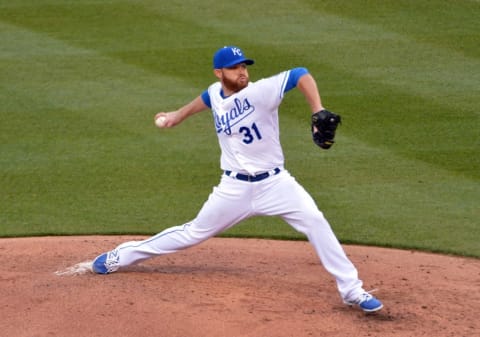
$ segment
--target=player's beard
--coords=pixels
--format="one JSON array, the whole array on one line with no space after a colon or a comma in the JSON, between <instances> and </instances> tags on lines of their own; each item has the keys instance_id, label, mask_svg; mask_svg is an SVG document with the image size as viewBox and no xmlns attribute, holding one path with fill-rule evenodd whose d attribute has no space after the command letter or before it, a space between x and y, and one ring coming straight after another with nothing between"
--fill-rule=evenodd
<instances>
[{"instance_id":1,"label":"player's beard","mask_svg":"<svg viewBox=\"0 0 480 337\"><path fill-rule=\"evenodd\" d=\"M223 86L229 91L236 93L248 86L249 80L248 76L239 76L237 79L233 80L230 79L225 76L223 77L222 82Z\"/></svg>"}]
</instances>

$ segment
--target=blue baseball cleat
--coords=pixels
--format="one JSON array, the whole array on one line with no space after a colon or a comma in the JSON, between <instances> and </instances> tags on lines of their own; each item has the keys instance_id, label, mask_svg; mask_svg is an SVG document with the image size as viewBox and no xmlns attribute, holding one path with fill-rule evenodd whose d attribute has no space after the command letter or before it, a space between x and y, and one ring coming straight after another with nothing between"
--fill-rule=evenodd
<instances>
[{"instance_id":1,"label":"blue baseball cleat","mask_svg":"<svg viewBox=\"0 0 480 337\"><path fill-rule=\"evenodd\" d=\"M92 269L95 273L100 274L108 274L117 271L119 268L119 259L118 250L116 249L109 252L102 254L95 258L92 264Z\"/></svg>"},{"instance_id":2,"label":"blue baseball cleat","mask_svg":"<svg viewBox=\"0 0 480 337\"><path fill-rule=\"evenodd\" d=\"M363 311L368 313L375 312L382 309L383 308L383 304L376 298L367 292L361 294L358 298L352 301L348 301L344 300L344 303L351 306L356 305L358 305Z\"/></svg>"}]
</instances>

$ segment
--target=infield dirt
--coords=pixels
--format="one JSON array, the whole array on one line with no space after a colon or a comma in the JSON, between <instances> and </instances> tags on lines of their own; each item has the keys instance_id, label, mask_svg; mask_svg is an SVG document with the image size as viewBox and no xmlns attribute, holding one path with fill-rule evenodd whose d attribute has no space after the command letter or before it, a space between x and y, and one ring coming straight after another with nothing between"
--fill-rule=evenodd
<instances>
[{"instance_id":1,"label":"infield dirt","mask_svg":"<svg viewBox=\"0 0 480 337\"><path fill-rule=\"evenodd\" d=\"M0 267L0 335L16 337L162 336L169 337L219 337L232 336L258 337L349 336L480 336L480 324L477 317L480 310L480 260L410 251L346 245L344 249L357 267L367 290L376 289L375 295L383 301L385 308L376 314L366 314L357 309L345 306L340 299L331 276L324 270L308 242L213 238L198 246L171 255L159 257L110 275L81 274L61 276L54 274L80 262L88 260L124 241L144 239L137 236L80 237L0 238L0 251L3 261Z\"/></svg>"}]
</instances>

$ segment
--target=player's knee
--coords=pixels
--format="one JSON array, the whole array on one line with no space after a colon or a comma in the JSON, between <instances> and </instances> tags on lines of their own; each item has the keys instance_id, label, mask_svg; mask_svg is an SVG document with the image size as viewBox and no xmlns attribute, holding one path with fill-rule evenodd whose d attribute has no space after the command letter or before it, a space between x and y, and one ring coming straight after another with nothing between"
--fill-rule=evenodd
<instances>
[{"instance_id":1,"label":"player's knee","mask_svg":"<svg viewBox=\"0 0 480 337\"><path fill-rule=\"evenodd\" d=\"M305 220L305 224L306 232L309 233L321 230L326 229L330 230L330 225L324 216L322 212L318 211L309 215Z\"/></svg>"},{"instance_id":2,"label":"player's knee","mask_svg":"<svg viewBox=\"0 0 480 337\"><path fill-rule=\"evenodd\" d=\"M188 236L189 236L191 244L194 245L198 244L214 236L217 233L212 229L207 229L204 227L200 226L194 222L192 222L185 226L185 231Z\"/></svg>"}]
</instances>

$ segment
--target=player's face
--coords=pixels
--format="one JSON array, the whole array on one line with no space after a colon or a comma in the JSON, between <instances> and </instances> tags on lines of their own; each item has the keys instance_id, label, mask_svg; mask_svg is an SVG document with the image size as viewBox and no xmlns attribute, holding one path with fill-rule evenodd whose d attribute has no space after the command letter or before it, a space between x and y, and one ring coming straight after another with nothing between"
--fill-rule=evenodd
<instances>
[{"instance_id":1,"label":"player's face","mask_svg":"<svg viewBox=\"0 0 480 337\"><path fill-rule=\"evenodd\" d=\"M217 75L221 81L226 91L233 93L237 92L243 89L248 85L249 81L249 76L246 63L240 63L232 67L220 69L220 71Z\"/></svg>"}]
</instances>

